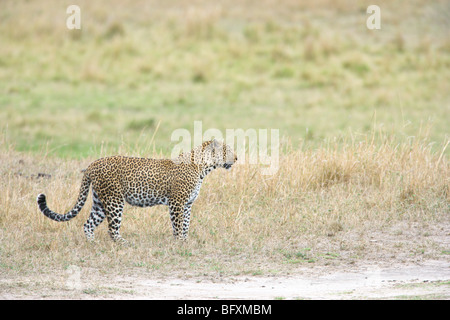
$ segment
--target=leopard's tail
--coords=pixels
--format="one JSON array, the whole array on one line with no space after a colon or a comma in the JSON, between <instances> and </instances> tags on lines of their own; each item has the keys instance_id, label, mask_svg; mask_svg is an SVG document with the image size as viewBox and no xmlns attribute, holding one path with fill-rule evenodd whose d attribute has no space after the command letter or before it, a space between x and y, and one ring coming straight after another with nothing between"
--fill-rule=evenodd
<instances>
[{"instance_id":1,"label":"leopard's tail","mask_svg":"<svg viewBox=\"0 0 450 320\"><path fill-rule=\"evenodd\" d=\"M40 210L44 215L53 220L59 222L63 221L67 221L73 218L80 212L86 201L89 192L89 188L91 183L89 176L86 171L83 177L81 186L77 202L74 207L70 211L65 214L59 214L49 209L46 202L46 196L43 194L39 194L37 197L37 202Z\"/></svg>"}]
</instances>

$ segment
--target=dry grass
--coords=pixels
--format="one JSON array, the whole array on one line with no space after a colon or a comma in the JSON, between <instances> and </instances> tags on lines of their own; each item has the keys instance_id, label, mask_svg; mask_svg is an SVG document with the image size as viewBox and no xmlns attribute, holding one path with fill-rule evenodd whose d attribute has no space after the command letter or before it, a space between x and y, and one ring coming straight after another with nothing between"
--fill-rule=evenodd
<instances>
[{"instance_id":1,"label":"dry grass","mask_svg":"<svg viewBox=\"0 0 450 320\"><path fill-rule=\"evenodd\" d=\"M394 255L397 260L409 261L424 258L445 259L449 249L436 237L449 236L449 166L444 152L449 142L439 147L440 152L433 153L429 144L425 140L410 139L397 144L388 136L379 134L356 139L330 141L318 149L300 148L281 155L279 171L273 176L262 176L258 165L238 164L230 172L222 170L212 173L204 183L198 200L194 205L189 242L181 244L172 239L167 207L159 207L148 209L126 207L122 230L122 235L133 244L129 247L122 247L110 242L104 223L96 230L97 241L95 245L85 242L82 226L87 217L89 206L85 206L77 218L67 223L56 223L44 217L38 210L35 200L37 193L47 193L50 207L59 212L67 211L75 201L81 179L81 171L93 159L65 161L40 155L18 153L3 139L1 148L0 241L0 273L30 273L63 270L70 265L121 272L135 268L143 268L148 271L205 274L216 272L228 274L256 274L292 271L300 264L316 265L334 263L356 263L363 260L389 261Z\"/></svg>"}]
</instances>

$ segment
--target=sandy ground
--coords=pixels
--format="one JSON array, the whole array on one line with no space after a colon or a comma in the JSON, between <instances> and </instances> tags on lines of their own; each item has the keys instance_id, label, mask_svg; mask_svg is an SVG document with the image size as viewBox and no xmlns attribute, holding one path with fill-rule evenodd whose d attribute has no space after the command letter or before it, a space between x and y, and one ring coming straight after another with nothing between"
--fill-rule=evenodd
<instances>
[{"instance_id":1,"label":"sandy ground","mask_svg":"<svg viewBox=\"0 0 450 320\"><path fill-rule=\"evenodd\" d=\"M341 268L323 266L316 268L305 268L294 275L286 276L262 276L212 277L156 278L144 273L125 275L113 275L101 276L96 272L81 270L75 266L62 275L49 275L32 277L0 278L0 299L7 299L450 299L450 261L427 261L419 264L409 265L396 265L388 267L368 266L360 266Z\"/></svg>"}]
</instances>

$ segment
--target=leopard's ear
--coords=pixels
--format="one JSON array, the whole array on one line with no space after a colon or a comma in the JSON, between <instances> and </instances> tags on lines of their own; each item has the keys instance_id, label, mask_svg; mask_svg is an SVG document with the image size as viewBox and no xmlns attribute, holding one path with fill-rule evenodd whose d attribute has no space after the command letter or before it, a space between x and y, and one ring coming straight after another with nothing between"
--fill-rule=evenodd
<instances>
[{"instance_id":1,"label":"leopard's ear","mask_svg":"<svg viewBox=\"0 0 450 320\"><path fill-rule=\"evenodd\" d=\"M204 148L205 152L207 150L213 150L221 147L221 143L215 139L213 139L207 142L205 147Z\"/></svg>"},{"instance_id":2,"label":"leopard's ear","mask_svg":"<svg viewBox=\"0 0 450 320\"><path fill-rule=\"evenodd\" d=\"M211 140L211 147L216 148L220 147L221 145L221 143L215 139Z\"/></svg>"},{"instance_id":3,"label":"leopard's ear","mask_svg":"<svg viewBox=\"0 0 450 320\"><path fill-rule=\"evenodd\" d=\"M215 139L210 140L205 142L203 142L203 147L206 148L215 148L220 147L220 142Z\"/></svg>"}]
</instances>

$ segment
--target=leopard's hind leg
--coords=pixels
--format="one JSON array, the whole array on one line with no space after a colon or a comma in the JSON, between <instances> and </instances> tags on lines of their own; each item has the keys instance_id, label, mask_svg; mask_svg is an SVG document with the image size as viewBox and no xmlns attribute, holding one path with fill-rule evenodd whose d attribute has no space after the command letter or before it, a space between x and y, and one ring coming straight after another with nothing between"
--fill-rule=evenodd
<instances>
[{"instance_id":1,"label":"leopard's hind leg","mask_svg":"<svg viewBox=\"0 0 450 320\"><path fill-rule=\"evenodd\" d=\"M108 220L108 232L111 237L115 242L126 243L126 240L122 238L119 231L121 226L123 210L125 202L122 198L110 201L106 200L104 206L105 210L105 214Z\"/></svg>"},{"instance_id":2,"label":"leopard's hind leg","mask_svg":"<svg viewBox=\"0 0 450 320\"><path fill-rule=\"evenodd\" d=\"M93 241L94 239L94 231L99 224L102 223L106 215L105 216L105 211L101 202L95 190L93 190L93 204L90 215L88 219L84 225L84 230L86 237L88 241Z\"/></svg>"}]
</instances>

